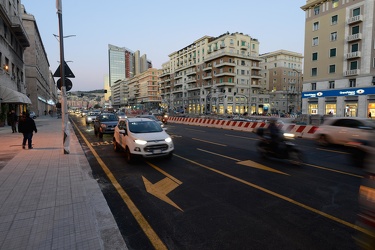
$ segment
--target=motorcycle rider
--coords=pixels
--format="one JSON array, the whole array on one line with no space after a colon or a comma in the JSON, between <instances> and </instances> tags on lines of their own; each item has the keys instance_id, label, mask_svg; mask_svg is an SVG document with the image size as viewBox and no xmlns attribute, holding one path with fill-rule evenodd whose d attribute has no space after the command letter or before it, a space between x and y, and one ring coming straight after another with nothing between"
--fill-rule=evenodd
<instances>
[{"instance_id":1,"label":"motorcycle rider","mask_svg":"<svg viewBox=\"0 0 375 250\"><path fill-rule=\"evenodd\" d=\"M280 133L281 135L281 131L280 129L277 125L277 119L273 117L269 120L269 122L268 131L270 135L271 141L271 148L273 152L273 153L277 154L277 151L279 143L281 138Z\"/></svg>"}]
</instances>

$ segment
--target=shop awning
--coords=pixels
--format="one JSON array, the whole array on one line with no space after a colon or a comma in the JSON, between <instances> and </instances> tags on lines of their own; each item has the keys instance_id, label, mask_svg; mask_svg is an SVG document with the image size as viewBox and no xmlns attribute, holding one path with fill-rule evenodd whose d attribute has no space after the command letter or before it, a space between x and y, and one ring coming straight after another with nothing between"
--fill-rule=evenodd
<instances>
[{"instance_id":1,"label":"shop awning","mask_svg":"<svg viewBox=\"0 0 375 250\"><path fill-rule=\"evenodd\" d=\"M31 100L24 94L6 87L4 86L0 86L0 98L1 98L0 102L3 103L14 103L31 104Z\"/></svg>"}]
</instances>

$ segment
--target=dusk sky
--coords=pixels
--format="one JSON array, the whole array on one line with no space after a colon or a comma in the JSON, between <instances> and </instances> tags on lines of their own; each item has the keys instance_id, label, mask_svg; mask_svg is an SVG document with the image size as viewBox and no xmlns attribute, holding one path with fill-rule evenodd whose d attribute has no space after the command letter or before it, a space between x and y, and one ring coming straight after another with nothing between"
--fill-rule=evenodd
<instances>
[{"instance_id":1,"label":"dusk sky","mask_svg":"<svg viewBox=\"0 0 375 250\"><path fill-rule=\"evenodd\" d=\"M261 54L282 49L303 54L305 15L300 7L306 4L306 0L278 0L256 1L233 0L229 1L219 0L192 0L188 1L170 0L154 0L138 1L116 0L105 1L93 0L62 0L63 36L76 35L64 39L65 61L73 61L67 63L77 78L72 79L73 85L72 91L100 89L104 89L104 79L108 72L108 44L127 48L133 51L139 50L141 55L146 54L148 59L152 61L154 68L161 68L161 65L169 60L169 54L191 44L198 39L206 35L216 37L228 32L241 32L259 40ZM59 35L58 19L55 0L21 0L28 14L34 15L47 55L52 73L56 71L60 58L59 43L53 34Z\"/></svg>"}]
</instances>

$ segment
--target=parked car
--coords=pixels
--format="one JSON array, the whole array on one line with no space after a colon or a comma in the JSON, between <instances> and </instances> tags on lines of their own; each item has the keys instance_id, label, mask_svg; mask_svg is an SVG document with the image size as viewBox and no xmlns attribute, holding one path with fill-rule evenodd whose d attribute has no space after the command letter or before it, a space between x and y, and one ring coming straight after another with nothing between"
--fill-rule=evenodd
<instances>
[{"instance_id":1,"label":"parked car","mask_svg":"<svg viewBox=\"0 0 375 250\"><path fill-rule=\"evenodd\" d=\"M156 116L151 114L152 115L138 115L135 117L140 118L146 118L156 121L162 128L164 127L164 123L157 118Z\"/></svg>"},{"instance_id":2,"label":"parked car","mask_svg":"<svg viewBox=\"0 0 375 250\"><path fill-rule=\"evenodd\" d=\"M32 119L36 119L36 117L37 117L35 112L34 111L30 111L29 114Z\"/></svg>"},{"instance_id":3,"label":"parked car","mask_svg":"<svg viewBox=\"0 0 375 250\"><path fill-rule=\"evenodd\" d=\"M117 116L113 113L101 113L95 118L94 123L94 130L95 136L99 136L99 138L103 138L103 134L109 134L114 133L114 130L118 122L118 120Z\"/></svg>"},{"instance_id":4,"label":"parked car","mask_svg":"<svg viewBox=\"0 0 375 250\"><path fill-rule=\"evenodd\" d=\"M130 163L133 161L136 156L148 158L153 157L165 157L170 158L173 156L174 146L172 139L159 124L153 120L146 118L128 118L119 120L114 132L113 141L114 150L117 151L124 150L125 152L126 161Z\"/></svg>"},{"instance_id":5,"label":"parked car","mask_svg":"<svg viewBox=\"0 0 375 250\"><path fill-rule=\"evenodd\" d=\"M318 144L322 146L326 146L330 144L346 145L349 142L354 138L358 140L366 140L372 132L373 134L375 130L375 120L368 119L364 118L350 117L333 117L331 118L326 118L323 124L319 126L315 132L316 137L315 138Z\"/></svg>"},{"instance_id":6,"label":"parked car","mask_svg":"<svg viewBox=\"0 0 375 250\"><path fill-rule=\"evenodd\" d=\"M87 115L89 111L87 110L82 110L81 113L81 117L83 117L87 116Z\"/></svg>"},{"instance_id":7,"label":"parked car","mask_svg":"<svg viewBox=\"0 0 375 250\"><path fill-rule=\"evenodd\" d=\"M85 122L86 120L86 125L88 125L92 123L93 123L96 118L100 113L100 112L95 111L91 111L86 115Z\"/></svg>"}]
</instances>

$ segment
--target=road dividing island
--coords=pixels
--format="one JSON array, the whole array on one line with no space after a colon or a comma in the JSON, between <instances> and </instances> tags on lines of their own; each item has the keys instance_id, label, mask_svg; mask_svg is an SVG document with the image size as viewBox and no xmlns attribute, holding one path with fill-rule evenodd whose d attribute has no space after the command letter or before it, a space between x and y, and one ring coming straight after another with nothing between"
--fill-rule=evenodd
<instances>
[{"instance_id":1,"label":"road dividing island","mask_svg":"<svg viewBox=\"0 0 375 250\"><path fill-rule=\"evenodd\" d=\"M201 118L177 117L169 117L168 122L196 126L200 126L217 128L221 129L243 131L250 132L254 132L258 128L267 128L269 124L263 121L255 122L241 120L225 120L221 119ZM282 130L286 132L294 134L297 137L311 139L315 138L315 133L318 127L311 125L300 125L292 123L285 123L279 125Z\"/></svg>"}]
</instances>

